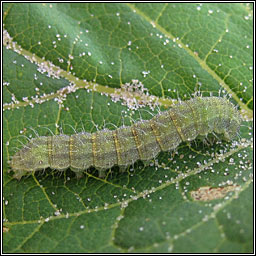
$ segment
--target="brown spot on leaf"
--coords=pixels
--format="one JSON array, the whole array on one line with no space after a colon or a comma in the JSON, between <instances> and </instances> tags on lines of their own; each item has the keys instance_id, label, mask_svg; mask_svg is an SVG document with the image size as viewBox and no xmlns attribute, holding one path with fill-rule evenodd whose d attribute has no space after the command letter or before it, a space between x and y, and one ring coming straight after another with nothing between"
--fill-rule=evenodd
<instances>
[{"instance_id":1,"label":"brown spot on leaf","mask_svg":"<svg viewBox=\"0 0 256 256\"><path fill-rule=\"evenodd\" d=\"M197 190L193 191L190 192L192 198L197 201L206 201L218 199L225 197L228 192L237 190L241 187L239 186L231 185L233 186L220 187L216 188L208 187L210 186L201 187Z\"/></svg>"},{"instance_id":2,"label":"brown spot on leaf","mask_svg":"<svg viewBox=\"0 0 256 256\"><path fill-rule=\"evenodd\" d=\"M8 232L9 232L9 228L5 226L3 226L3 233Z\"/></svg>"}]
</instances>

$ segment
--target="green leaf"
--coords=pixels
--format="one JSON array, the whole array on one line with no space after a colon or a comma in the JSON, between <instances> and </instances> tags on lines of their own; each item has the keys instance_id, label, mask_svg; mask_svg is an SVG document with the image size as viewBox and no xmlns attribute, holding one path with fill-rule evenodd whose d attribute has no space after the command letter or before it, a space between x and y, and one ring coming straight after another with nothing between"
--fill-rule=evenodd
<instances>
[{"instance_id":1,"label":"green leaf","mask_svg":"<svg viewBox=\"0 0 256 256\"><path fill-rule=\"evenodd\" d=\"M230 3L218 4L171 3L167 4L89 3L4 3L3 92L4 108L3 123L3 146L4 154L3 183L4 253L116 253L128 252L197 253L248 253L253 251L253 231L252 138L251 123L253 104L253 13L251 4ZM84 130L92 132L105 127L112 129L123 124L130 125L132 120L152 118L149 112L157 113L156 104L163 110L172 105L174 99L189 100L198 89L204 97L211 95L219 96L232 95L231 101L238 107L244 118L239 137L230 143L206 145L199 141L190 144L181 144L175 152L163 152L147 166L139 161L126 172L120 174L118 166L111 169L105 179L99 178L95 169L89 169L82 179L77 179L71 169L62 173L50 170L35 173L18 181L14 177L7 160L31 137L63 133L70 134Z\"/></svg>"}]
</instances>

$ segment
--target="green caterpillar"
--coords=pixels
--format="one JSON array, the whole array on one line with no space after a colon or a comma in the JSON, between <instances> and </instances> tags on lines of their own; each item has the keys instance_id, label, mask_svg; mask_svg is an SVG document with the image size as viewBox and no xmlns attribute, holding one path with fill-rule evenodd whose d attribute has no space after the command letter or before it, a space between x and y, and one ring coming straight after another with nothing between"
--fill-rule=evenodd
<instances>
[{"instance_id":1,"label":"green caterpillar","mask_svg":"<svg viewBox=\"0 0 256 256\"><path fill-rule=\"evenodd\" d=\"M159 152L173 150L183 141L191 141L197 138L213 133L219 134L223 140L231 141L238 133L240 128L241 120L240 114L233 105L227 99L219 97L197 97L190 100L178 103L167 111L161 112L149 120L138 121L129 127L124 126L114 130L103 130L92 133L80 133L69 136L67 135L42 136L31 139L29 143L14 155L11 160L11 167L15 173L14 177L20 179L22 176L34 171L45 169L49 167L61 171L69 168L77 174L77 176L81 176L82 172L92 166L99 170L99 175L103 178L105 170L117 165L123 168L139 160L147 161L156 157Z\"/></svg>"}]
</instances>

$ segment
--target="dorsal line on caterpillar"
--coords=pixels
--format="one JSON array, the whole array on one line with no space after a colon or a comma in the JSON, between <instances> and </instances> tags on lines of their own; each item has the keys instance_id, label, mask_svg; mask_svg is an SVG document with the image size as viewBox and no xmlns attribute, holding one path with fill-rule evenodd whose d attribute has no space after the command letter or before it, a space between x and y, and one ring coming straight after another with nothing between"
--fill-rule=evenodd
<instances>
[{"instance_id":1,"label":"dorsal line on caterpillar","mask_svg":"<svg viewBox=\"0 0 256 256\"><path fill-rule=\"evenodd\" d=\"M48 167L62 171L69 168L80 175L85 170L92 166L99 170L100 175L103 175L105 170L117 164L121 168L126 167L138 160L147 161L156 157L160 151L166 151L175 150L181 142L188 142L201 136L206 137L210 134L218 134L222 138L226 140L231 140L237 135L241 121L240 115L233 105L226 98L214 97L197 97L190 100L178 103L166 111L159 113L152 118L148 120L135 121L131 126L123 126L113 130L104 129L91 133L76 133L69 136L64 134L49 136L41 136L31 139L27 145L25 146L12 157L11 166L15 173L13 177L20 178L27 173L42 169L48 168Z\"/></svg>"}]
</instances>

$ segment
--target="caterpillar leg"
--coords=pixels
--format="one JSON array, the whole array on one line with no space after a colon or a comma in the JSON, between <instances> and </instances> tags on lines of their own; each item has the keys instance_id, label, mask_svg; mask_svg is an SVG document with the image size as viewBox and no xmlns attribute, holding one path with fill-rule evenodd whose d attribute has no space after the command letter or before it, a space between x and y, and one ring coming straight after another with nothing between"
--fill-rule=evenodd
<instances>
[{"instance_id":1,"label":"caterpillar leg","mask_svg":"<svg viewBox=\"0 0 256 256\"><path fill-rule=\"evenodd\" d=\"M105 170L106 169L98 169L98 174L99 178L105 178L106 175Z\"/></svg>"},{"instance_id":2,"label":"caterpillar leg","mask_svg":"<svg viewBox=\"0 0 256 256\"><path fill-rule=\"evenodd\" d=\"M76 172L75 175L76 173L76 178L79 179L83 177L83 172Z\"/></svg>"},{"instance_id":3,"label":"caterpillar leg","mask_svg":"<svg viewBox=\"0 0 256 256\"><path fill-rule=\"evenodd\" d=\"M149 165L153 163L152 159L148 160L143 161L144 167L146 167L151 166Z\"/></svg>"},{"instance_id":4,"label":"caterpillar leg","mask_svg":"<svg viewBox=\"0 0 256 256\"><path fill-rule=\"evenodd\" d=\"M119 170L121 174L122 173L126 172L129 168L129 166L119 166Z\"/></svg>"}]
</instances>

